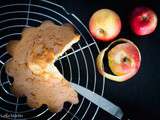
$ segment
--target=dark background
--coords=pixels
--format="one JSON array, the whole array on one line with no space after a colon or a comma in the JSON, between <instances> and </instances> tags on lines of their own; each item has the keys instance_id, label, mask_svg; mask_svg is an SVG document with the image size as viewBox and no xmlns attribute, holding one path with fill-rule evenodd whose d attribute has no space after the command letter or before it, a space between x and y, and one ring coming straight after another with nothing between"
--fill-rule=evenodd
<instances>
[{"instance_id":1,"label":"dark background","mask_svg":"<svg viewBox=\"0 0 160 120\"><path fill-rule=\"evenodd\" d=\"M158 18L159 23L155 32L150 35L142 37L136 37L130 29L129 22L129 18L131 10L135 7L140 5L147 6L153 9L157 14L159 19L160 15L160 1L150 0L53 0L57 3L65 7L68 11L73 13L80 18L83 22L88 28L89 18L91 17L92 13L99 9L104 8L108 8L116 11L120 15L122 22L122 28L121 32L117 38L122 37L127 38L131 40L136 43L139 48L141 52L142 58L142 63L139 72L135 77L130 80L126 82L121 83L117 83L110 81L110 83L112 86L109 90L105 89L109 95L105 96L105 97L121 107L125 113L132 120L160 120L160 92L159 94L160 88L160 62L159 64L160 58L160 23ZM107 113L100 109L97 116L97 120L110 120L114 119ZM109 43L98 43L100 48L101 49L107 46Z\"/></svg>"},{"instance_id":2,"label":"dark background","mask_svg":"<svg viewBox=\"0 0 160 120\"><path fill-rule=\"evenodd\" d=\"M117 105L121 107L125 114L132 120L160 120L160 92L159 94L160 88L159 86L160 82L160 62L159 64L160 58L160 22L158 21L158 26L154 33L150 35L142 37L136 37L130 29L129 23L129 19L131 11L137 6L144 5L142 6L147 6L151 8L156 12L158 16L159 21L160 15L160 1L150 0L50 0L64 7L69 12L73 13L88 27L89 20L92 14L97 10L104 8L108 8L116 11L119 15L122 21L122 28L121 32L117 38L121 37L129 39L135 43L139 48L141 52L142 57L142 61L140 70L139 70L138 74L128 81L121 83L117 83L106 79L104 97L108 99ZM113 117L106 112L100 109L97 114L95 118L97 120L118 120ZM8 0L0 0L1 4L8 4L13 2L17 3L16 1ZM109 43L102 43L98 42L99 48L102 49L106 47ZM33 3L39 4L38 0L32 0ZM11 22L7 26L11 25L16 23ZM21 9L27 10L27 6ZM0 32L0 36L3 36L3 32ZM0 11L2 13L8 10ZM1 102L0 106L4 106ZM28 3L29 0L24 0ZM0 21L5 18L0 18ZM1 54L5 51L0 51ZM22 0L16 0L22 2ZM41 17L37 18L41 20ZM15 32L10 30L9 32ZM88 120L92 119L88 117ZM34 16L29 15L33 18ZM20 24L25 24L24 22ZM26 17L26 14L23 15Z\"/></svg>"}]
</instances>

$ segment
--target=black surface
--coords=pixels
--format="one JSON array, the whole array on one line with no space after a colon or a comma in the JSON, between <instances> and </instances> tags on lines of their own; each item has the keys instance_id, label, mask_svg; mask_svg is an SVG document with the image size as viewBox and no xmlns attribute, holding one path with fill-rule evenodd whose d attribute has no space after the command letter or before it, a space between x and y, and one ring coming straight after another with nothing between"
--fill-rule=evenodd
<instances>
[{"instance_id":1,"label":"black surface","mask_svg":"<svg viewBox=\"0 0 160 120\"><path fill-rule=\"evenodd\" d=\"M74 50L80 50L75 54L73 54L68 57L63 58L61 61L56 61L56 65L62 73L67 80L77 83L93 91L95 90L98 94L102 95L102 86L104 85L104 81L102 77L97 75L99 73L94 70L95 63L94 61L98 54L98 50L95 44L89 47L85 46L94 42L92 38L87 30L80 21L72 15L67 12L61 7L57 4L49 2L50 1L36 0L32 1L28 0L23 1L19 0L14 1L10 0L5 0L7 1L0 2L0 44L0 61L6 62L11 56L8 54L4 54L6 50L6 46L4 44L11 40L17 40L21 38L21 33L25 26L36 26L40 25L42 21L46 20L50 20L56 23L56 24L69 23L73 24L77 32L81 33L81 40L76 44L72 46L72 49L68 50L67 53L74 52ZM79 104L73 106L69 103L65 103L62 111L56 114L49 112L49 109L46 112L47 106L42 106L36 109L35 110L29 107L26 103L26 97L20 97L18 100L12 92L10 88L11 88L11 83L14 80L7 76L4 66L0 62L0 93L2 94L0 97L0 120L3 117L7 118L24 120L29 119L41 119L48 120L51 116L53 120L66 119L80 120L83 116L84 119L91 119L94 117L98 110L96 105L92 104L82 96L79 95ZM81 47L87 47L81 51L80 49ZM8 84L8 77L10 82ZM17 117L12 116L15 114Z\"/></svg>"},{"instance_id":2,"label":"black surface","mask_svg":"<svg viewBox=\"0 0 160 120\"><path fill-rule=\"evenodd\" d=\"M160 58L159 54L160 50L160 21L156 30L153 34L143 37L137 37L132 33L128 24L129 22L128 18L129 18L131 10L135 7L141 5L145 5L153 9L157 14L159 19L160 13L160 1L150 0L62 0L56 0L57 3L65 7L69 11L73 13L79 17L85 24L88 28L89 17L90 18L93 12L99 9L104 8L109 8L114 10L120 15L122 22L122 31L118 37L124 37L130 39L135 42L138 46L141 52L142 56L142 64L140 70L136 76L127 82L121 83L110 82L111 86L110 88L106 87L105 92L108 94L105 97L109 99L121 107L129 117L132 120L160 120L160 92L159 94L160 88L160 62L159 64ZM112 120L111 116L102 110L100 110L96 118L98 120ZM108 43L98 43L101 49L107 46Z\"/></svg>"},{"instance_id":3,"label":"black surface","mask_svg":"<svg viewBox=\"0 0 160 120\"><path fill-rule=\"evenodd\" d=\"M159 17L160 15L160 7L159 9L160 2L152 0L147 0L149 1L143 0L103 0L105 1L99 0L49 0L63 6L68 10L66 11L73 13L88 27L89 18L90 18L93 12L99 9L104 8L109 8L114 10L120 15L122 22L122 30L118 38L123 37L133 40L140 49L142 56L142 64L140 70L136 76L130 80L126 82L120 83L113 82L106 79L105 93L104 97L110 100L122 108L125 114L132 120L159 120L160 108L159 110L160 104L160 96L159 92L160 88L159 86L160 82L160 63L159 65L160 57L159 53L160 49L160 22L157 28L153 34L143 37L137 37L132 33L128 24L129 22L128 18L132 9L136 6L141 5L146 5L152 8L156 12ZM117 119L100 109L94 120L115 120ZM17 28L10 31L2 31L0 34L1 37L6 34L14 32L21 32L23 28ZM17 3L11 0L5 1L0 0L0 5L6 4ZM102 87L100 81L96 81L99 88L95 88L100 95ZM99 47L102 49L108 45L108 43L102 43L98 42ZM87 116L83 119L90 120L90 117L95 113L89 112ZM35 18L33 17L43 20L47 18L45 18L30 14L30 17ZM16 8L15 9L27 11L28 7L27 5L26 7ZM82 114L85 110L85 103L83 112L76 115L81 119ZM27 14L17 14L18 17L26 17ZM37 25L37 23L29 21L29 25ZM26 21L19 21L18 24L25 24ZM32 3L40 4L42 3L32 0ZM31 112L25 115L27 116L33 114L38 114ZM6 12L8 9L3 9L0 13ZM11 23L7 23L8 26L16 23L13 22L9 22ZM90 105L92 106L90 112L96 107L94 105ZM35 11L38 10L33 7L30 9ZM16 107L11 105L10 109L14 109ZM65 113L64 109L60 114L60 115ZM24 3L28 2L30 0L25 0ZM4 61L9 58L4 57ZM16 0L22 3L24 1ZM94 87L90 86L90 90ZM43 117L47 116L47 112ZM13 17L11 16L7 16L8 18ZM7 106L0 104L2 106L7 107ZM0 45L3 44L1 40ZM95 48L92 48L94 52ZM48 113L49 116L52 113ZM45 12L44 10L40 12ZM45 14L50 14L49 12ZM2 19L7 19L6 17ZM85 54L87 55L87 50ZM75 73L75 78L77 77ZM27 107L23 109L28 109ZM85 102L88 104L88 101ZM81 61L83 64L85 63ZM4 98L7 99L7 97ZM14 102L14 100L11 101ZM58 120L58 115L57 118ZM44 119L46 118L41 118ZM73 110L74 113L74 109Z\"/></svg>"}]
</instances>

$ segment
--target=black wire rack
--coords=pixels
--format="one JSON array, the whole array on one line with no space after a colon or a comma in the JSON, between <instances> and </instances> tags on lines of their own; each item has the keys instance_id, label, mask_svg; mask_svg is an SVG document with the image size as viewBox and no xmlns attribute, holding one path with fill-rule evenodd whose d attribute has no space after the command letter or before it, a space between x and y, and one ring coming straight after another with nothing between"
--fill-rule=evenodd
<instances>
[{"instance_id":1,"label":"black wire rack","mask_svg":"<svg viewBox=\"0 0 160 120\"><path fill-rule=\"evenodd\" d=\"M46 105L42 105L39 109L33 109L27 106L26 101L26 97L21 97L17 98L11 93L10 87L14 79L10 77L5 73L5 64L10 58L10 57L6 50L6 46L9 40L13 40L20 39L22 30L26 27L35 26L40 25L42 21L46 20L50 20L60 25L64 23L69 23L73 25L78 33L81 35L81 40L70 48L67 52L56 61L56 65L67 80L76 83L85 87L97 93L103 97L104 91L105 82L104 78L98 76L96 69L95 62L96 56L98 55L99 51L97 44L90 34L87 28L77 16L71 13L69 13L61 6L57 4L50 1L44 0L14 1L8 3L1 0L0 3L0 119L21 119L19 120L28 119L33 119L52 120L50 119L59 120L70 120L95 119L99 108L83 97L79 95L80 102L76 105L72 105L66 102L62 111L58 113L53 113L49 111Z\"/></svg>"}]
</instances>

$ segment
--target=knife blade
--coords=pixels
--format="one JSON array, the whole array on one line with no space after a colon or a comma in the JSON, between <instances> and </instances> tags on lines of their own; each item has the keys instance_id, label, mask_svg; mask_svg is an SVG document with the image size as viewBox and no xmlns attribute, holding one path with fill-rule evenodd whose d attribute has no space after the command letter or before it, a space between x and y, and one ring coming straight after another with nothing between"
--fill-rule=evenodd
<instances>
[{"instance_id":1,"label":"knife blade","mask_svg":"<svg viewBox=\"0 0 160 120\"><path fill-rule=\"evenodd\" d=\"M105 111L109 113L117 118L121 120L123 116L123 113L120 107L117 106L108 100L103 97L99 95L94 92L91 91L86 88L74 83L70 83L73 88L81 95L96 105Z\"/></svg>"}]
</instances>

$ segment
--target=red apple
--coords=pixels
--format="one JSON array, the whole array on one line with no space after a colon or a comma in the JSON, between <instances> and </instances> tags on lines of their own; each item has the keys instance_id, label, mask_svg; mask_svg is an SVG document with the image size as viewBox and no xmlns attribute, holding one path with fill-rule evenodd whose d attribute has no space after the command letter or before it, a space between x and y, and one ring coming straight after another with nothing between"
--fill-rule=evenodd
<instances>
[{"instance_id":1,"label":"red apple","mask_svg":"<svg viewBox=\"0 0 160 120\"><path fill-rule=\"evenodd\" d=\"M97 40L104 41L108 41L112 40L120 33L121 27L121 22L120 18L117 13L112 10L108 9L102 9L97 11L92 15L92 16L89 22L89 29L91 33Z\"/></svg>"},{"instance_id":2,"label":"red apple","mask_svg":"<svg viewBox=\"0 0 160 120\"><path fill-rule=\"evenodd\" d=\"M147 35L151 33L156 29L157 23L158 19L157 21L157 16L155 12L149 8L145 7L138 7L134 9L132 13L130 22L131 28L136 35L140 36Z\"/></svg>"},{"instance_id":3,"label":"red apple","mask_svg":"<svg viewBox=\"0 0 160 120\"><path fill-rule=\"evenodd\" d=\"M102 76L114 81L118 82L122 82L128 80L135 75L138 71L140 67L141 61L141 55L139 50L135 44L129 40L122 38L119 39L109 44L106 48L101 51L97 58L96 64L99 72ZM104 65L103 61L105 60L103 56L106 55L107 50L108 52L107 56L108 58L108 63L111 70L114 75L113 75L109 73L104 71L108 71L104 69ZM111 46L115 44L115 43L119 43L117 45L110 49ZM120 43L118 42L122 42L124 43Z\"/></svg>"}]
</instances>

